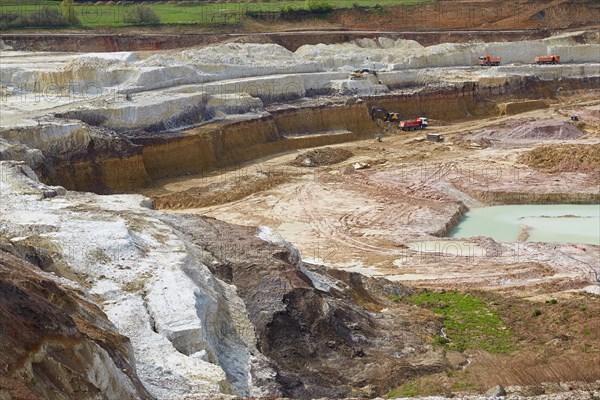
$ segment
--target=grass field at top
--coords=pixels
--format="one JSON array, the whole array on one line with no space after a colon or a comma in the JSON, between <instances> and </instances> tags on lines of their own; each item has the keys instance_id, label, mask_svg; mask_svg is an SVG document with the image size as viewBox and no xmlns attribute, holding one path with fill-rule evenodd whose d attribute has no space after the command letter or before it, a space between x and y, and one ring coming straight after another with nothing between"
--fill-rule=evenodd
<instances>
[{"instance_id":1,"label":"grass field at top","mask_svg":"<svg viewBox=\"0 0 600 400\"><path fill-rule=\"evenodd\" d=\"M145 3L160 17L160 24L169 25L193 25L204 26L231 25L239 23L247 13L263 13L267 15L280 12L291 7L298 10L307 10L307 1L301 1L241 2L214 3L191 2L181 2L181 4L159 4ZM83 28L107 27L124 27L129 25L124 22L124 17L132 10L133 4L105 5L98 5L91 3L78 3L73 7L76 16ZM15 4L15 0L0 0L0 18L3 13L17 13L21 15L25 15L47 7L60 9L61 1L43 0L22 0ZM436 0L329 0L325 1L336 9L352 8L356 5L363 7L372 7L377 4L383 7L395 5L410 5L427 2L432 2Z\"/></svg>"}]
</instances>

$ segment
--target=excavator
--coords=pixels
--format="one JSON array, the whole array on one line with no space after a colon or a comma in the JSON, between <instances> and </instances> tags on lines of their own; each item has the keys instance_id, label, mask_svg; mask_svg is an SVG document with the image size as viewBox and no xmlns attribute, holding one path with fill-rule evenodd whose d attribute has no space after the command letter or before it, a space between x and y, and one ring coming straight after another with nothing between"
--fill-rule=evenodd
<instances>
[{"instance_id":1,"label":"excavator","mask_svg":"<svg viewBox=\"0 0 600 400\"><path fill-rule=\"evenodd\" d=\"M371 117L374 122L376 119L380 119L386 122L400 122L400 114L398 113L389 113L385 108L375 107L375 106L371 108Z\"/></svg>"},{"instance_id":2,"label":"excavator","mask_svg":"<svg viewBox=\"0 0 600 400\"><path fill-rule=\"evenodd\" d=\"M365 79L367 75L371 74L377 78L378 76L377 71L372 70L365 68L361 69L358 69L354 71L354 72L350 74L350 79L354 80L359 79Z\"/></svg>"}]
</instances>

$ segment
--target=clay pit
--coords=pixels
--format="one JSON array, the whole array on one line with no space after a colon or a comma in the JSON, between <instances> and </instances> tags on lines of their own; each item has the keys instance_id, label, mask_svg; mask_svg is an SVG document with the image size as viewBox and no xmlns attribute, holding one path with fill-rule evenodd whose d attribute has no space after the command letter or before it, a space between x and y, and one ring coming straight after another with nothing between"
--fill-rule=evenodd
<instances>
[{"instance_id":1,"label":"clay pit","mask_svg":"<svg viewBox=\"0 0 600 400\"><path fill-rule=\"evenodd\" d=\"M524 224L518 238L506 242L487 235L457 239L449 236L469 211L493 205L600 205L600 42L592 35L579 32L533 33L529 36L496 41L427 42L382 35L314 43L284 46L274 43L215 43L148 51L44 52L32 47L30 39L6 38L2 55L0 142L0 266L2 335L11 338L0 345L0 398L103 398L194 399L275 398L395 398L431 395L477 398L495 385L503 385L511 395L590 399L600 391L600 243L527 241L531 228ZM470 343L466 332L455 337L450 310L472 300L494 324L491 346L488 329ZM406 132L397 123L371 119L373 106L399 113L402 120L429 118L427 129ZM561 53L561 65L533 65L534 55ZM485 52L504 58L499 67L480 67L476 58ZM351 71L365 67L366 57L373 73L355 80ZM29 323L41 309L48 319ZM76 354L64 353L64 348L82 350Z\"/></svg>"}]
</instances>

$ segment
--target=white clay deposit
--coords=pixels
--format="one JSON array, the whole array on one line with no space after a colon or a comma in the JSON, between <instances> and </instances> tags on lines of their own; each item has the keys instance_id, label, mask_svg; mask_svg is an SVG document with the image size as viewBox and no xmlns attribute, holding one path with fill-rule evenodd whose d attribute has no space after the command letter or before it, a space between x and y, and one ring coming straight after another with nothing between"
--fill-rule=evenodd
<instances>
[{"instance_id":1,"label":"white clay deposit","mask_svg":"<svg viewBox=\"0 0 600 400\"><path fill-rule=\"evenodd\" d=\"M25 164L1 162L0 205L1 234L17 242L43 243L65 261L71 270L86 277L86 286L77 288L96 297L105 312L121 334L130 337L135 355L137 372L147 389L159 399L190 399L225 393L261 395L261 390L254 387L250 367L265 376L272 373L257 350L253 327L248 319L243 301L237 296L235 288L216 279L200 259L200 255L189 250L190 245L180 238L177 232L162 222L147 208L143 197L130 195L103 196L71 192L65 196L43 199L42 192L53 189L30 178L36 176ZM223 337L217 337L214 326L226 326L230 336L223 346ZM63 195L64 189L54 188Z\"/></svg>"},{"instance_id":2,"label":"white clay deposit","mask_svg":"<svg viewBox=\"0 0 600 400\"><path fill-rule=\"evenodd\" d=\"M233 43L150 54L129 52L80 54L15 52L3 51L1 127L34 126L38 117L56 112L73 111L101 117L100 125L118 129L143 128L161 121L177 119L192 108L198 109L192 120L199 122L207 118L203 114L208 106L208 117L261 112L262 104L303 97L310 93L354 95L371 95L385 93L394 88L427 84L433 82L478 81L484 85L498 86L505 79L517 79L531 74L545 79L600 75L600 44L574 44L566 34L559 37L536 41L452 44L443 44L425 47L412 40L362 39L343 44L323 45L303 45L295 53L275 44L245 44ZM560 54L563 64L555 66L536 66L531 63L535 55ZM502 57L502 66L494 68L482 68L476 65L478 55L491 54ZM349 73L362 67L380 71L377 79L349 80Z\"/></svg>"}]
</instances>

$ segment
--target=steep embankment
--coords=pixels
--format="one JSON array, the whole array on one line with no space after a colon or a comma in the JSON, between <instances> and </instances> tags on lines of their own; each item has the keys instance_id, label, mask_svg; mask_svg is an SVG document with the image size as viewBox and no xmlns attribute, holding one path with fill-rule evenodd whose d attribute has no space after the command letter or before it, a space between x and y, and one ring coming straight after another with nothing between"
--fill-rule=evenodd
<instances>
[{"instance_id":1,"label":"steep embankment","mask_svg":"<svg viewBox=\"0 0 600 400\"><path fill-rule=\"evenodd\" d=\"M203 124L195 128L166 132L156 132L152 129L116 133L75 120L68 121L55 119L39 126L5 130L2 135L7 144L0 157L25 160L30 163L45 181L72 189L102 193L126 191L144 186L156 179L194 173L202 173L283 152L302 148L326 145L370 137L379 129L369 116L369 109L374 106L401 111L403 118L422 116L445 121L501 114L507 106L498 108L495 104L517 96L521 99L547 99L566 91L586 90L598 84L598 78L565 78L549 81L528 77L520 77L489 82L484 81L424 88L420 90L403 90L392 94L362 97L362 101L305 101L292 105L274 105L265 107L268 113L258 116L246 115ZM511 110L521 103L510 104Z\"/></svg>"},{"instance_id":2,"label":"steep embankment","mask_svg":"<svg viewBox=\"0 0 600 400\"><path fill-rule=\"evenodd\" d=\"M77 283L71 283L82 297L99 305L120 334L129 338L135 362L137 376L153 397L161 399L195 399L214 398L221 393L259 396L278 393L276 388L261 379L272 374L269 363L256 349L254 331L235 289L214 277L203 262L199 250L180 238L178 232L158 221L156 214L147 207L148 201L140 196L102 196L66 192L60 188L50 188L36 181L32 171L22 163L1 162L2 180L0 203L1 236L25 248L36 250L30 255L44 261L53 272ZM98 371L99 385L115 380L120 381L121 365L115 371ZM70 309L71 305L59 301L55 307ZM108 322L97 319L93 322L103 327ZM106 341L107 352L115 344ZM83 367L75 369L88 373Z\"/></svg>"},{"instance_id":3,"label":"steep embankment","mask_svg":"<svg viewBox=\"0 0 600 400\"><path fill-rule=\"evenodd\" d=\"M224 393L245 396L278 396L282 394L298 398L311 398L323 396L382 395L408 378L452 368L443 352L428 343L440 330L439 320L429 312L392 301L412 293L408 287L303 264L296 249L269 229L237 226L188 215L166 215L146 208L144 197L131 195L105 196L67 192L46 186L32 179L32 171L21 163L1 162L3 177L0 204L1 237L14 243L3 247L31 259L62 278L34 272L35 267L0 252L0 283L6 288L0 296L0 315L9 317L8 327L21 327L0 344L0 357L7 358L11 374L43 394L54 387L69 398L75 389L53 381L55 376L81 383L88 392L114 398L149 398L141 384L157 399L213 399ZM117 334L102 312L130 342ZM22 379L20 370L34 378ZM48 386L36 387L38 382L48 382ZM23 335L21 344L16 341L21 331Z\"/></svg>"},{"instance_id":4,"label":"steep embankment","mask_svg":"<svg viewBox=\"0 0 600 400\"><path fill-rule=\"evenodd\" d=\"M76 147L65 137L62 143L55 143L55 148L64 147L62 152L52 151L52 156L39 163L37 170L47 181L66 186L70 189L92 191L103 193L124 191L141 187L152 180L167 176L175 176L191 173L207 172L220 167L230 166L269 155L300 148L338 143L372 135L377 128L370 118L365 102L359 104L295 108L256 117L244 117L215 122L182 131L157 133L138 130L115 135L93 127L88 127L88 139Z\"/></svg>"},{"instance_id":5,"label":"steep embankment","mask_svg":"<svg viewBox=\"0 0 600 400\"><path fill-rule=\"evenodd\" d=\"M3 397L14 399L95 399L99 398L138 399L152 399L150 395L137 377L135 360L129 339L119 333L100 308L88 298L74 282L60 279L43 271L52 268L53 261L46 250L7 242L3 236L0 240L0 368L0 391Z\"/></svg>"},{"instance_id":6,"label":"steep embankment","mask_svg":"<svg viewBox=\"0 0 600 400\"><path fill-rule=\"evenodd\" d=\"M416 376L445 370L451 367L443 353L429 346L423 339L436 333L439 327L428 314L390 301L389 297L400 298L412 293L409 288L351 273L304 265L297 250L269 228L261 227L259 232L252 228L230 225L216 220L190 215L166 215L163 219L184 232L195 244L205 249L211 256L210 268L216 276L235 286L244 302L257 333L258 349L274 363L277 373L275 379L285 396L302 399L325 397L367 396L382 395L401 382ZM222 238L237 237L236 243L225 243Z\"/></svg>"},{"instance_id":7,"label":"steep embankment","mask_svg":"<svg viewBox=\"0 0 600 400\"><path fill-rule=\"evenodd\" d=\"M64 185L70 189L94 191L100 193L118 192L141 187L158 178L207 171L302 147L325 145L368 137L379 129L370 119L369 111L372 106L383 106L408 118L419 116L445 121L498 114L496 103L516 97L523 99L551 99L560 91L595 88L600 78L597 55L600 45L592 43L579 43L578 35L566 34L538 41L446 44L425 47L413 40L363 39L336 45L306 45L293 52L275 44L231 43L164 53L46 54L8 52L1 65L3 102L0 136L0 159L16 159L28 162L47 182ZM504 57L502 66L491 68L472 67L478 55L487 52ZM539 66L530 64L533 55L559 52L565 65ZM363 79L350 79L347 72L364 66L366 57L378 72ZM523 107L511 105L507 112Z\"/></svg>"},{"instance_id":8,"label":"steep embankment","mask_svg":"<svg viewBox=\"0 0 600 400\"><path fill-rule=\"evenodd\" d=\"M406 27L395 30L382 30L380 25L371 31L311 31L244 34L199 33L191 32L185 34L155 33L132 33L123 32L117 35L98 33L88 34L84 33L68 34L54 33L46 34L22 33L3 33L1 39L6 47L14 50L27 51L70 52L106 52L167 50L211 45L228 42L251 43L275 43L293 52L305 44L335 44L363 38L375 39L379 37L414 40L424 45L433 45L445 42L454 42L458 43L478 40L486 42L495 41L510 41L547 38L552 32L542 29L534 31L529 30L473 31L468 26L466 31L437 31L438 27L432 27L430 31L403 31Z\"/></svg>"}]
</instances>

